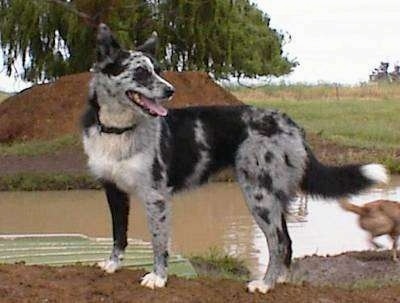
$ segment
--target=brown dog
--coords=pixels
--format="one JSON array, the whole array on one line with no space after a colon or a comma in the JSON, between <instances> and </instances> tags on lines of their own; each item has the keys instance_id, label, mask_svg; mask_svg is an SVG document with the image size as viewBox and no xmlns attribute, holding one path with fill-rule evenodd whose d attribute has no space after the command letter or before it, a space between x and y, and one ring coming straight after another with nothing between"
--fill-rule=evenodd
<instances>
[{"instance_id":1,"label":"brown dog","mask_svg":"<svg viewBox=\"0 0 400 303\"><path fill-rule=\"evenodd\" d=\"M342 208L355 213L359 215L359 226L370 233L370 241L377 249L381 246L374 241L374 238L383 235L388 235L392 238L393 242L392 252L393 256L393 260L397 261L397 243L400 232L400 203L387 200L378 200L367 203L362 206L358 206L351 203L346 199L340 199L339 201Z\"/></svg>"}]
</instances>

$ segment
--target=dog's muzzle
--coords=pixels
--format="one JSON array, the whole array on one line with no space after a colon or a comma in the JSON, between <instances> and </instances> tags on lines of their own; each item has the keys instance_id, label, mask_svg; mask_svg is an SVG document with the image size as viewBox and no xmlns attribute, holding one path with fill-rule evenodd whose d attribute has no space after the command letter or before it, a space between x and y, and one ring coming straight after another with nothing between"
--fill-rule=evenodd
<instances>
[{"instance_id":1,"label":"dog's muzzle","mask_svg":"<svg viewBox=\"0 0 400 303\"><path fill-rule=\"evenodd\" d=\"M162 106L157 102L154 100L150 99L139 93L132 91L127 91L126 94L129 99L138 106L144 111L153 116L166 116L168 112L168 110ZM173 95L173 90L172 93Z\"/></svg>"}]
</instances>

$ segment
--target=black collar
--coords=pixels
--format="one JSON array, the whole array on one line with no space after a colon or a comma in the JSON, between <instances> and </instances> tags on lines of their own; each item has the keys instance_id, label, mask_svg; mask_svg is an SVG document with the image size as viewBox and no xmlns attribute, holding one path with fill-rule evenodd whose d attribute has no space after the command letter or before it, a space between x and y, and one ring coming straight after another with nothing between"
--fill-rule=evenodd
<instances>
[{"instance_id":1,"label":"black collar","mask_svg":"<svg viewBox=\"0 0 400 303\"><path fill-rule=\"evenodd\" d=\"M94 120L93 122L98 125L97 126L100 132L101 133L114 134L118 134L118 135L122 134L127 131L130 131L135 129L137 125L136 124L130 125L132 126L122 128L116 127L109 127L102 124L100 120L99 113L100 107L97 101L97 95L95 90L92 95L89 99L89 103L90 107L94 110Z\"/></svg>"},{"instance_id":2,"label":"black collar","mask_svg":"<svg viewBox=\"0 0 400 303\"><path fill-rule=\"evenodd\" d=\"M104 125L99 121L98 120L98 125L101 133L113 134L117 134L119 135L127 131L133 130L136 128L136 124L135 124L131 126L122 128L114 127L108 127Z\"/></svg>"}]
</instances>

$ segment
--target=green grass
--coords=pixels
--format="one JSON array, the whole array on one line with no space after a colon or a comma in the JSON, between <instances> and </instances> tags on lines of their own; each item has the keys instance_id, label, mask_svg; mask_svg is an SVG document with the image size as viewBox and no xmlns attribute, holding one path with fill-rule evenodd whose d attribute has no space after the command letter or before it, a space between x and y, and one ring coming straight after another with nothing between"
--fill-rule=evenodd
<instances>
[{"instance_id":1,"label":"green grass","mask_svg":"<svg viewBox=\"0 0 400 303\"><path fill-rule=\"evenodd\" d=\"M10 175L6 175L0 176L0 191L29 191L52 190L60 190L83 189L99 189L100 185L98 182L88 175L79 175L60 173L36 173L26 172Z\"/></svg>"},{"instance_id":2,"label":"green grass","mask_svg":"<svg viewBox=\"0 0 400 303\"><path fill-rule=\"evenodd\" d=\"M379 163L381 163L386 166L390 173L395 174L400 174L400 160L398 156L396 157L393 156L393 157L386 155L387 156L383 156L379 157L378 162Z\"/></svg>"},{"instance_id":3,"label":"green grass","mask_svg":"<svg viewBox=\"0 0 400 303\"><path fill-rule=\"evenodd\" d=\"M10 144L0 144L0 155L32 156L47 154L51 154L55 152L71 146L80 146L80 138L77 136L67 135L53 140L45 141L40 141L18 142Z\"/></svg>"},{"instance_id":4,"label":"green grass","mask_svg":"<svg viewBox=\"0 0 400 303\"><path fill-rule=\"evenodd\" d=\"M366 148L389 149L398 149L400 146L400 120L398 116L400 112L400 102L395 100L379 101L356 100L352 101L323 101L314 100L310 101L253 101L248 103L261 107L266 107L277 108L289 114L294 120L308 131L319 134L321 137L338 143L347 146Z\"/></svg>"},{"instance_id":5,"label":"green grass","mask_svg":"<svg viewBox=\"0 0 400 303\"><path fill-rule=\"evenodd\" d=\"M189 257L190 262L191 262L199 276L215 277L220 278L225 278L243 281L248 280L250 276L250 272L245 265L243 260L230 256L218 249L214 247L210 248L208 252L202 255L193 256Z\"/></svg>"}]
</instances>

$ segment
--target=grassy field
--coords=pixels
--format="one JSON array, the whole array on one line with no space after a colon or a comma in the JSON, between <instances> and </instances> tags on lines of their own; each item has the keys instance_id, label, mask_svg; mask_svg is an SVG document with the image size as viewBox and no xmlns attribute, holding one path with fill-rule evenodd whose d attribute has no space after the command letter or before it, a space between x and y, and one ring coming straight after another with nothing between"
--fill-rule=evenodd
<instances>
[{"instance_id":1,"label":"grassy field","mask_svg":"<svg viewBox=\"0 0 400 303\"><path fill-rule=\"evenodd\" d=\"M101 187L99 182L87 174L85 175L81 175L61 173L40 173L42 172L35 173L28 172L16 174L0 176L0 191L30 191L53 190L87 189L100 189Z\"/></svg>"},{"instance_id":2,"label":"grassy field","mask_svg":"<svg viewBox=\"0 0 400 303\"><path fill-rule=\"evenodd\" d=\"M329 162L341 163L378 161L383 163L394 173L400 173L400 120L398 116L400 109L400 85L367 85L355 87L337 87L330 85L319 85L315 86L295 85L290 86L280 85L272 85L250 89L244 88L231 90L238 98L248 104L260 107L276 108L288 114L311 135L313 148L317 148L320 158Z\"/></svg>"},{"instance_id":3,"label":"grassy field","mask_svg":"<svg viewBox=\"0 0 400 303\"><path fill-rule=\"evenodd\" d=\"M11 155L16 156L35 156L54 153L67 147L76 146L81 146L81 139L79 136L65 135L67 136L60 137L56 139L45 141L36 141L20 142L16 142L12 144L0 144L0 156L7 156Z\"/></svg>"},{"instance_id":4,"label":"grassy field","mask_svg":"<svg viewBox=\"0 0 400 303\"><path fill-rule=\"evenodd\" d=\"M391 100L385 101L348 100L344 101L321 101L317 100L303 101L288 101L252 101L248 103L261 107L270 107L279 109L287 113L296 121L308 131L318 134L321 137L348 146L364 148L391 149L400 149L400 120L398 116L400 112L400 101Z\"/></svg>"}]
</instances>

